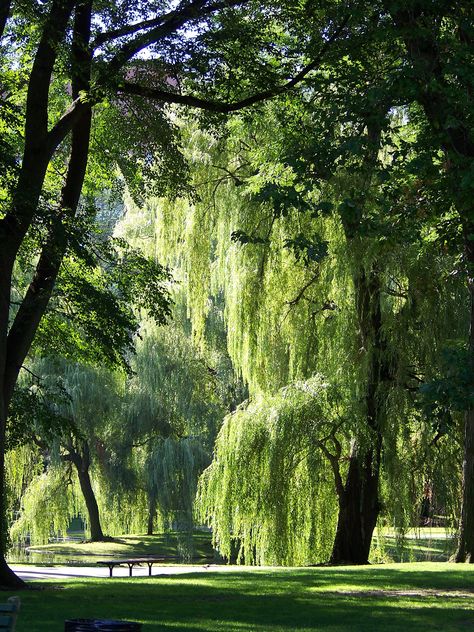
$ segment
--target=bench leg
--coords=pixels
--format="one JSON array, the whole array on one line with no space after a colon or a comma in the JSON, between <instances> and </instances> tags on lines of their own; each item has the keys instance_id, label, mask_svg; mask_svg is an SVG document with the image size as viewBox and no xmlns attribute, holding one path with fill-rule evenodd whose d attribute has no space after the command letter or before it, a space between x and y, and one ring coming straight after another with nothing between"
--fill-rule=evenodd
<instances>
[{"instance_id":1,"label":"bench leg","mask_svg":"<svg viewBox=\"0 0 474 632\"><path fill-rule=\"evenodd\" d=\"M148 563L149 572L149 576L153 575L152 574L152 563Z\"/></svg>"},{"instance_id":2,"label":"bench leg","mask_svg":"<svg viewBox=\"0 0 474 632\"><path fill-rule=\"evenodd\" d=\"M132 577L132 574L133 564L129 564L128 567L129 565L129 576Z\"/></svg>"},{"instance_id":3,"label":"bench leg","mask_svg":"<svg viewBox=\"0 0 474 632\"><path fill-rule=\"evenodd\" d=\"M109 575L110 579L112 577L113 567L111 564L109 567Z\"/></svg>"}]
</instances>

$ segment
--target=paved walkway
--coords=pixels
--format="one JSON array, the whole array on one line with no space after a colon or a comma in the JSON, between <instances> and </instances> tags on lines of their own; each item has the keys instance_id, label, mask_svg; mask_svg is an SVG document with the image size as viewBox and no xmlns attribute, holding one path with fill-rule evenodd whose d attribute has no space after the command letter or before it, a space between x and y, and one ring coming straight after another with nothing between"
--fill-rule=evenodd
<instances>
[{"instance_id":1,"label":"paved walkway","mask_svg":"<svg viewBox=\"0 0 474 632\"><path fill-rule=\"evenodd\" d=\"M20 565L12 564L10 566L14 572L26 581L45 579L74 579L88 577L104 578L109 579L109 568L98 566L46 566ZM246 569L242 566L237 567L228 565L173 565L165 566L153 565L152 572L152 576L161 576L192 573L241 571ZM114 568L112 582L114 577L128 577L129 573L128 567L117 567ZM133 567L133 576L148 576L148 566L140 566Z\"/></svg>"}]
</instances>

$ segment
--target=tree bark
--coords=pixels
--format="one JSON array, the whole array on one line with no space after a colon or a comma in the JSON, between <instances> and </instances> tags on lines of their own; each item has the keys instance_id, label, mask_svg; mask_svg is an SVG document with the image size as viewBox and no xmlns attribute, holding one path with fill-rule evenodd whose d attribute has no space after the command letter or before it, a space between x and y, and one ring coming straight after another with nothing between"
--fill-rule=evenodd
<instances>
[{"instance_id":1,"label":"tree bark","mask_svg":"<svg viewBox=\"0 0 474 632\"><path fill-rule=\"evenodd\" d=\"M154 526L154 522L156 511L156 499L153 495L149 495L148 515L147 524L147 535L153 535Z\"/></svg>"},{"instance_id":2,"label":"tree bark","mask_svg":"<svg viewBox=\"0 0 474 632\"><path fill-rule=\"evenodd\" d=\"M5 437L8 408L19 372L49 301L67 244L60 222L53 228L40 256L35 274L13 323L8 330L11 277L16 255L33 217L41 194L47 166L56 146L52 146L48 137L48 102L49 85L57 55L59 42L63 39L74 4L72 0L56 0L53 5L40 42L33 66L28 89L25 131L25 148L21 170L13 201L13 209L0 223L0 469L0 515L5 517L6 505L4 481ZM72 137L72 146L67 175L59 206L69 215L75 215L86 170L91 122L90 107L83 112ZM90 68L90 57L87 46L90 36L90 1L79 5L76 14L74 31L73 62L79 70L73 80L73 92L78 94L80 90L88 87ZM8 567L5 561L6 530L3 524L0 555L0 584L15 589L24 585Z\"/></svg>"},{"instance_id":3,"label":"tree bark","mask_svg":"<svg viewBox=\"0 0 474 632\"><path fill-rule=\"evenodd\" d=\"M335 564L367 564L369 556L372 538L380 510L379 499L379 472L381 449L381 437L379 433L374 447L362 452L355 445L351 454L349 468L343 492L338 496L339 506L339 512L336 533L330 563Z\"/></svg>"},{"instance_id":4,"label":"tree bark","mask_svg":"<svg viewBox=\"0 0 474 632\"><path fill-rule=\"evenodd\" d=\"M82 493L84 498L88 515L90 531L90 541L103 541L107 539L104 535L101 525L98 505L92 485L90 477L90 458L89 447L84 441L81 452L71 449L69 453L68 458L72 461L76 468Z\"/></svg>"},{"instance_id":5,"label":"tree bark","mask_svg":"<svg viewBox=\"0 0 474 632\"><path fill-rule=\"evenodd\" d=\"M467 562L474 563L474 410L472 406L465 414L463 471L462 484L462 505L458 539L458 546L454 558L455 562ZM474 222L464 224L465 251L470 305L469 359L471 380L474 381Z\"/></svg>"},{"instance_id":6,"label":"tree bark","mask_svg":"<svg viewBox=\"0 0 474 632\"><path fill-rule=\"evenodd\" d=\"M372 538L380 510L379 493L379 484L382 443L382 430L384 415L383 404L380 397L381 391L391 378L391 371L388 365L386 343L382 334L381 291L378 271L375 266L368 275L362 269L354 279L356 294L356 308L360 331L360 340L362 352L371 354L368 369L365 403L366 422L369 432L369 445L364 445L355 440L351 452L348 473L343 489L337 486L339 507L338 522L330 562L336 564L367 564Z\"/></svg>"},{"instance_id":7,"label":"tree bark","mask_svg":"<svg viewBox=\"0 0 474 632\"><path fill-rule=\"evenodd\" d=\"M0 37L2 37L7 23L10 11L11 5L11 0L3 0L3 2L0 6Z\"/></svg>"}]
</instances>

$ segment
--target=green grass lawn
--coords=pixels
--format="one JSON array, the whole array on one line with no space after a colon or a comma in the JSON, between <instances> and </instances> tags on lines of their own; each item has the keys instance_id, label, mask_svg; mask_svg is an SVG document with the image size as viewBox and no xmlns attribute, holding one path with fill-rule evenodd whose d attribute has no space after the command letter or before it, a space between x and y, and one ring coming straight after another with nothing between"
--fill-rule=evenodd
<instances>
[{"instance_id":1,"label":"green grass lawn","mask_svg":"<svg viewBox=\"0 0 474 632\"><path fill-rule=\"evenodd\" d=\"M299 569L233 570L229 572L147 578L82 579L72 579L59 582L34 582L46 590L26 591L21 594L22 607L16 632L61 632L66 618L119 618L143 622L143 632L154 632L159 630L197 632L218 630L237 632L272 632L290 630L337 632L425 632L435 630L445 632L463 632L474 629L474 567L467 565L420 563L415 564Z\"/></svg>"}]
</instances>

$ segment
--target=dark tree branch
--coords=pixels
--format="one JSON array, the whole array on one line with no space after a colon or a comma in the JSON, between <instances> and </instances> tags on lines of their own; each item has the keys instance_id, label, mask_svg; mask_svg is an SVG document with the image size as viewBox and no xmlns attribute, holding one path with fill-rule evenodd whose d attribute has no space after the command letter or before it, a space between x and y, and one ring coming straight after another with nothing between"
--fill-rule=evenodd
<instances>
[{"instance_id":1,"label":"dark tree branch","mask_svg":"<svg viewBox=\"0 0 474 632\"><path fill-rule=\"evenodd\" d=\"M286 303L291 307L297 305L304 296L306 292L319 278L320 274L319 269L300 290L296 296Z\"/></svg>"},{"instance_id":2,"label":"dark tree branch","mask_svg":"<svg viewBox=\"0 0 474 632\"><path fill-rule=\"evenodd\" d=\"M4 381L4 392L7 402L11 398L18 374L33 341L52 294L63 258L67 248L67 237L61 220L57 218L51 229L38 261L35 273L9 331L7 341L7 357ZM89 106L82 114L72 131L72 142L67 174L65 183L61 193L60 214L72 218L77 210L87 165L91 125L91 110ZM91 56L86 52L90 33L91 8L92 0L85 0L78 5L75 18L72 55L72 62L75 69L73 77L73 93L77 94L82 90L89 89Z\"/></svg>"},{"instance_id":3,"label":"dark tree branch","mask_svg":"<svg viewBox=\"0 0 474 632\"><path fill-rule=\"evenodd\" d=\"M349 20L349 16L346 16L330 38L323 45L317 57L308 64L290 80L283 84L258 93L236 102L228 103L208 100L190 95L183 95L156 88L125 81L117 87L117 91L160 101L164 103L174 103L225 114L233 112L280 95L295 87L306 78L308 74L319 67L323 61L327 51L343 31Z\"/></svg>"},{"instance_id":4,"label":"dark tree branch","mask_svg":"<svg viewBox=\"0 0 474 632\"><path fill-rule=\"evenodd\" d=\"M57 122L50 130L47 135L48 148L50 156L52 156L54 152L72 129L85 111L89 110L94 103L85 101L84 98L79 96L72 103Z\"/></svg>"},{"instance_id":5,"label":"dark tree branch","mask_svg":"<svg viewBox=\"0 0 474 632\"><path fill-rule=\"evenodd\" d=\"M2 37L9 17L11 5L11 0L2 0L2 2L0 5L0 38Z\"/></svg>"},{"instance_id":6,"label":"dark tree branch","mask_svg":"<svg viewBox=\"0 0 474 632\"><path fill-rule=\"evenodd\" d=\"M328 460L330 464L331 468L333 472L336 491L339 498L343 497L344 493L344 483L341 474L339 464L339 460L338 456L334 454L328 449L324 443L318 442L318 446Z\"/></svg>"},{"instance_id":7,"label":"dark tree branch","mask_svg":"<svg viewBox=\"0 0 474 632\"><path fill-rule=\"evenodd\" d=\"M125 43L106 66L104 78L105 80L111 73L113 77L119 69L136 54L148 46L173 33L191 20L200 17L202 8L206 5L207 0L195 0L174 15L168 20L149 31L139 35L133 39Z\"/></svg>"},{"instance_id":8,"label":"dark tree branch","mask_svg":"<svg viewBox=\"0 0 474 632\"><path fill-rule=\"evenodd\" d=\"M98 34L91 47L95 49L110 41L123 37L127 35L131 35L140 31L162 26L167 23L178 18L182 15L182 8L160 16L125 26L120 28ZM236 5L248 3L248 0L225 0L221 2L216 2L200 10L198 15L193 17L201 18L205 17L221 9L225 9Z\"/></svg>"},{"instance_id":9,"label":"dark tree branch","mask_svg":"<svg viewBox=\"0 0 474 632\"><path fill-rule=\"evenodd\" d=\"M36 374L27 367L24 365L22 365L21 369L25 371L29 374L39 383L41 382L42 378Z\"/></svg>"}]
</instances>

